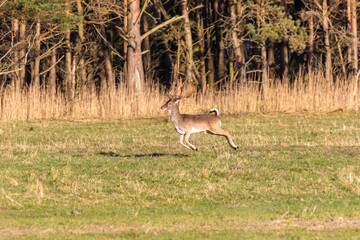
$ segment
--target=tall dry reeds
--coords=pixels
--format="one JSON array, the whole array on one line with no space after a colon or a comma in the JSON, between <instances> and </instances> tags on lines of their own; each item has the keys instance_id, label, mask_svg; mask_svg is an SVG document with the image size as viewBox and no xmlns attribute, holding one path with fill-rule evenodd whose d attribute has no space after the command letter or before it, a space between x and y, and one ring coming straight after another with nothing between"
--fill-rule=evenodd
<instances>
[{"instance_id":1,"label":"tall dry reeds","mask_svg":"<svg viewBox=\"0 0 360 240\"><path fill-rule=\"evenodd\" d=\"M182 112L195 113L202 113L213 107L217 107L221 114L231 114L265 112L327 112L339 110L359 110L360 91L356 81L351 79L346 80L338 78L330 82L325 80L323 74L319 73L312 76L300 75L296 77L292 83L281 83L281 81L272 81L267 88L262 88L259 81L251 81L245 85L227 84L221 87L222 90L208 91L204 94L198 93L189 99L183 100L180 107ZM68 102L60 90L56 98L49 97L45 88L36 89L31 87L21 93L14 90L9 86L0 89L1 95L0 116L1 120L9 120L14 119L23 120L60 118L71 119L81 119L98 118L113 119L146 118L166 116L165 112L161 112L160 107L167 99L164 88L158 84L150 84L142 95L130 94L123 80L114 91L98 91L94 85L90 84L78 91L74 98Z\"/></svg>"}]
</instances>

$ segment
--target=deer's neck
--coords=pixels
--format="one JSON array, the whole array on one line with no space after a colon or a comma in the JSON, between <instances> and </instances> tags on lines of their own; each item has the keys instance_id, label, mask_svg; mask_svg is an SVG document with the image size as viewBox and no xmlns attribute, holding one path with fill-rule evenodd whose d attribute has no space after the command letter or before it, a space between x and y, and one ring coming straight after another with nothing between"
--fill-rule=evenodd
<instances>
[{"instance_id":1,"label":"deer's neck","mask_svg":"<svg viewBox=\"0 0 360 240\"><path fill-rule=\"evenodd\" d=\"M179 107L177 104L173 109L169 111L170 120L172 121L173 125L177 128L182 117L182 116L179 111Z\"/></svg>"}]
</instances>

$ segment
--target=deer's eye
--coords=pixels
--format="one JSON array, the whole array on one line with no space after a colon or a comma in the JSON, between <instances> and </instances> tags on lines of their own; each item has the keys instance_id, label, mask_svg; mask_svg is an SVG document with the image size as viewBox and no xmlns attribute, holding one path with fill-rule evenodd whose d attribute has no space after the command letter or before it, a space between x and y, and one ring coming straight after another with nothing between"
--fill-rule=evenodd
<instances>
[{"instance_id":1,"label":"deer's eye","mask_svg":"<svg viewBox=\"0 0 360 240\"><path fill-rule=\"evenodd\" d=\"M172 104L172 102L171 102L167 105L171 106Z\"/></svg>"}]
</instances>

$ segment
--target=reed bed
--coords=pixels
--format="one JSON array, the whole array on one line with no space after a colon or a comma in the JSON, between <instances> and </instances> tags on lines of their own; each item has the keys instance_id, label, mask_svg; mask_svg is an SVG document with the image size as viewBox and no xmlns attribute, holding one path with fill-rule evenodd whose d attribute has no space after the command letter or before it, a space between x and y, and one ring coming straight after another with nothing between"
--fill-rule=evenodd
<instances>
[{"instance_id":1,"label":"reed bed","mask_svg":"<svg viewBox=\"0 0 360 240\"><path fill-rule=\"evenodd\" d=\"M195 113L203 113L214 107L218 108L221 114L232 115L244 113L273 112L283 112L287 113L308 112L312 113L338 111L359 111L360 93L357 80L352 79L336 78L332 81L326 81L321 73L312 76L302 75L297 76L291 83L283 83L279 80L270 81L266 87L259 81L250 81L245 85L227 83L220 87L221 90L209 90L204 94L198 92L189 99L183 100L180 107L182 112ZM87 119L94 118L117 119L154 118L167 115L160 110L161 105L167 101L166 89L161 85L156 83L148 84L145 92L141 94L131 94L124 81L120 81L116 89L99 91L94 84L89 84L78 90L74 96L68 101L59 89L56 98L49 96L45 88L38 89L30 87L20 93L9 86L1 89L1 95L0 116L1 120L67 119Z\"/></svg>"}]
</instances>

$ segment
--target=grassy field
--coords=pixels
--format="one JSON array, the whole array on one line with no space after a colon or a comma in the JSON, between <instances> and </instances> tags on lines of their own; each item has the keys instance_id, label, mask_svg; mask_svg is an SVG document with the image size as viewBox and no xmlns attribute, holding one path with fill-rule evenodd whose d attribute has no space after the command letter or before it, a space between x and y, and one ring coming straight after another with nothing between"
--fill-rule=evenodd
<instances>
[{"instance_id":1,"label":"grassy field","mask_svg":"<svg viewBox=\"0 0 360 240\"><path fill-rule=\"evenodd\" d=\"M1 144L0 169L0 238L39 239L101 239L110 238L133 239L294 239L360 239L360 115L355 113L331 113L318 115L245 115L221 118L223 128L229 130L241 150L233 151L223 137L195 133L190 139L199 148L199 152L190 151L179 144L179 137L168 119L123 121L20 121L2 122L0 129Z\"/></svg>"}]
</instances>

